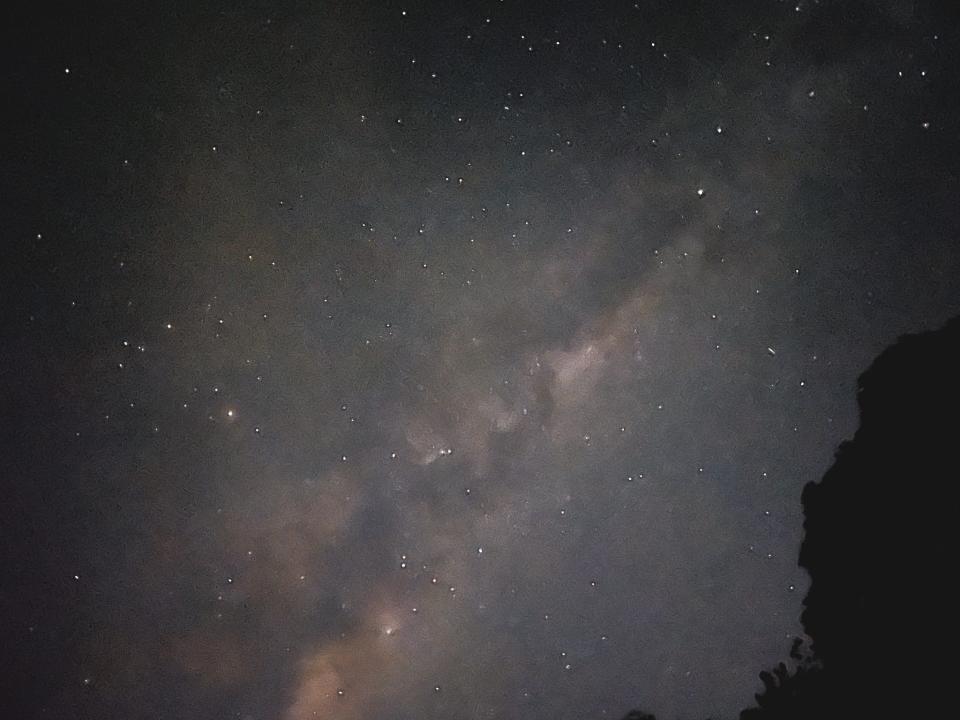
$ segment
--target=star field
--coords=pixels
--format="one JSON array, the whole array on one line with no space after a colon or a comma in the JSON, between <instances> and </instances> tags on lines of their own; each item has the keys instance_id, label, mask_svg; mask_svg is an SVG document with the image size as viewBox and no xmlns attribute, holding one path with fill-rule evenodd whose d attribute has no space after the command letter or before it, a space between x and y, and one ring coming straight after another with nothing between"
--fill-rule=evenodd
<instances>
[{"instance_id":1,"label":"star field","mask_svg":"<svg viewBox=\"0 0 960 720\"><path fill-rule=\"evenodd\" d=\"M406 718L619 718L635 706L664 717L733 717L759 690L758 672L784 658L796 636L807 578L796 562L802 527L799 490L829 467L836 445L856 430L855 377L898 334L937 327L960 310L956 141L957 27L937 4L808 2L543 4L491 1L480 3L236 3L226 7L107 5L42 22L25 11L11 22L20 37L11 71L13 159L3 179L7 222L3 364L10 570L2 598L20 668L9 678L26 717L321 719Z\"/></svg>"}]
</instances>

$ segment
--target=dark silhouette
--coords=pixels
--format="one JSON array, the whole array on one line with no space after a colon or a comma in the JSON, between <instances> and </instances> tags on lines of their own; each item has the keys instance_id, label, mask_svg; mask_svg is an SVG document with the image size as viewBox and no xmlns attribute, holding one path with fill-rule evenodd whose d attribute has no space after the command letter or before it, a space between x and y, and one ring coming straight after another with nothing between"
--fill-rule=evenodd
<instances>
[{"instance_id":1,"label":"dark silhouette","mask_svg":"<svg viewBox=\"0 0 960 720\"><path fill-rule=\"evenodd\" d=\"M798 640L791 653L791 668L785 663L760 675L765 688L757 697L757 706L741 712L741 720L822 720L889 717L918 718L942 714L955 696L950 684L956 635L954 616L956 601L953 591L955 497L960 471L960 318L955 318L939 331L906 336L881 354L859 380L860 426L853 439L840 445L834 463L820 482L807 484L802 494L805 534L798 563L810 573L811 583L801 620L812 643L806 653Z\"/></svg>"}]
</instances>

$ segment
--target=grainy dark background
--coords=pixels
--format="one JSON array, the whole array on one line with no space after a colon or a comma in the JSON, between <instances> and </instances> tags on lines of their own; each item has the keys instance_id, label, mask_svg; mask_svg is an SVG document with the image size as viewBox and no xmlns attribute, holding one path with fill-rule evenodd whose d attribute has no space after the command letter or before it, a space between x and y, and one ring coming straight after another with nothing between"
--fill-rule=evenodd
<instances>
[{"instance_id":1,"label":"grainy dark background","mask_svg":"<svg viewBox=\"0 0 960 720\"><path fill-rule=\"evenodd\" d=\"M18 718L551 718L614 718L639 705L663 718L731 716L750 702L760 670L787 656L808 580L795 564L801 532L800 488L828 468L835 446L855 429L855 377L900 333L934 328L960 310L957 180L958 27L946 2L483 2L79 3L68 9L37 3L5 10L0 375L3 567L4 701Z\"/></svg>"}]
</instances>

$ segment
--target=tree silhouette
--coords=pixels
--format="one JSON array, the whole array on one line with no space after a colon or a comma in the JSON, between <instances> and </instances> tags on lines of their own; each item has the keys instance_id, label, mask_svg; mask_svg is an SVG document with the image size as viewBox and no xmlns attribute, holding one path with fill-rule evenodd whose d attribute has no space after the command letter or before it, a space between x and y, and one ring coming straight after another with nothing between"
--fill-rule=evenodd
<instances>
[{"instance_id":1,"label":"tree silhouette","mask_svg":"<svg viewBox=\"0 0 960 720\"><path fill-rule=\"evenodd\" d=\"M785 663L760 675L765 690L756 696L757 706L741 712L741 720L816 720L932 716L953 705L952 660L945 659L956 643L952 581L956 487L960 472L960 318L955 318L939 331L906 336L882 353L858 380L860 425L853 439L840 445L834 463L820 482L807 484L802 494L805 534L798 563L810 573L811 583L801 620L812 644L808 655L795 643L791 655L797 666L791 671Z\"/></svg>"},{"instance_id":2,"label":"tree silhouette","mask_svg":"<svg viewBox=\"0 0 960 720\"><path fill-rule=\"evenodd\" d=\"M803 625L811 639L815 666L802 666L791 676L781 667L774 675L764 674L765 692L758 696L758 708L742 712L742 719L921 716L952 699L946 666L936 648L951 649L955 638L948 581L954 543L952 528L960 430L960 317L939 331L907 336L881 354L859 380L860 426L852 440L841 444L834 463L820 482L807 484L802 495L805 534L798 563L810 573L811 585L804 602Z\"/></svg>"}]
</instances>

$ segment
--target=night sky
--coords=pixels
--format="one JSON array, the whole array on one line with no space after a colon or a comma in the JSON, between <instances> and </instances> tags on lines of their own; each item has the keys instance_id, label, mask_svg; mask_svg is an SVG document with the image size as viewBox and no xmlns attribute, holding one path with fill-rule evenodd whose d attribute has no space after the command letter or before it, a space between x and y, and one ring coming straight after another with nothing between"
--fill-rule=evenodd
<instances>
[{"instance_id":1,"label":"night sky","mask_svg":"<svg viewBox=\"0 0 960 720\"><path fill-rule=\"evenodd\" d=\"M470 2L79 3L65 14L37 3L6 13L3 131L0 386L3 566L0 595L9 717L286 720L448 719L615 720L637 706L662 718L734 717L760 688L758 673L788 656L809 580L796 561L802 535L801 488L829 468L836 446L856 430L856 377L900 334L937 328L960 311L959 29L946 2L527 2Z\"/></svg>"}]
</instances>

